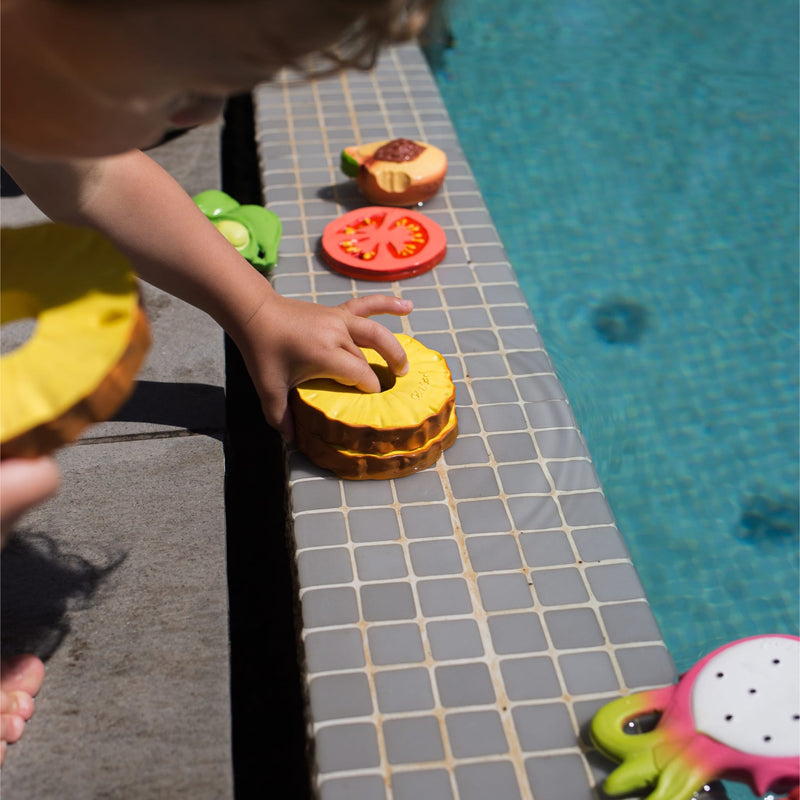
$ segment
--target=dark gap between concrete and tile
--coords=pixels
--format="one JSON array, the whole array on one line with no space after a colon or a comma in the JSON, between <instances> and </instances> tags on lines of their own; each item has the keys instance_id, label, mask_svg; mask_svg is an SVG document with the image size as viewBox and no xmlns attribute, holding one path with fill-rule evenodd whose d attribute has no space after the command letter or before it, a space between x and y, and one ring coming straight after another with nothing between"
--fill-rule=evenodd
<instances>
[{"instance_id":1,"label":"dark gap between concrete and tile","mask_svg":"<svg viewBox=\"0 0 800 800\"><path fill-rule=\"evenodd\" d=\"M225 337L226 380L226 475L225 490L231 650L231 689L234 787L236 799L267 796L266 790L280 790L283 796L301 800L312 797L306 735L302 681L298 657L297 596L287 530L287 485L282 444L276 432L265 423L255 390L234 342ZM263 197L255 141L252 98L248 94L228 101L222 138L222 189L241 203L263 204Z\"/></svg>"}]
</instances>

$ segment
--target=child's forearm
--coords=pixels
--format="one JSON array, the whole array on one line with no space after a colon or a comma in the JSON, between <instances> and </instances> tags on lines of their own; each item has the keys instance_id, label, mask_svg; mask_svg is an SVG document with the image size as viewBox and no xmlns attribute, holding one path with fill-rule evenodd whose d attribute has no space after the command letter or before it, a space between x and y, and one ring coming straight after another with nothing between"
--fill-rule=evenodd
<instances>
[{"instance_id":1,"label":"child's forearm","mask_svg":"<svg viewBox=\"0 0 800 800\"><path fill-rule=\"evenodd\" d=\"M7 159L8 169L34 202L51 218L70 223L93 227L103 232L128 256L143 279L206 311L237 340L249 320L263 304L276 298L270 284L241 257L200 211L178 183L164 170L144 153L133 151L109 158L60 164Z\"/></svg>"}]
</instances>

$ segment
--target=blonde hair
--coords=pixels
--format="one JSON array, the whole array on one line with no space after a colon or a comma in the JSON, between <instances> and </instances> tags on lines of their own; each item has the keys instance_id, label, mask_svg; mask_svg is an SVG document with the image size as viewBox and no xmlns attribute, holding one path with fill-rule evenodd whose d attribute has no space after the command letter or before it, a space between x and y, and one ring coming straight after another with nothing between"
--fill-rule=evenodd
<instances>
[{"instance_id":1,"label":"blonde hair","mask_svg":"<svg viewBox=\"0 0 800 800\"><path fill-rule=\"evenodd\" d=\"M293 65L307 77L315 77L348 68L367 71L373 67L380 52L385 46L413 39L423 30L438 0L325 0L335 9L340 10L343 16L353 18L354 22L334 46L312 56L303 65Z\"/></svg>"}]
</instances>

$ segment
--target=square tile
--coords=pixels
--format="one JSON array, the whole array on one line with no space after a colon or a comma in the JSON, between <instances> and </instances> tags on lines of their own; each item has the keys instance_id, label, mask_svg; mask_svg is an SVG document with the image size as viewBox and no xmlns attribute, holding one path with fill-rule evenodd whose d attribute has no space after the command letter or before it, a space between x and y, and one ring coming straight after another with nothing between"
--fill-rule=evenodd
<instances>
[{"instance_id":1,"label":"square tile","mask_svg":"<svg viewBox=\"0 0 800 800\"><path fill-rule=\"evenodd\" d=\"M481 575L477 581L484 610L490 612L533 607L533 601L529 585L524 575L518 574Z\"/></svg>"},{"instance_id":2,"label":"square tile","mask_svg":"<svg viewBox=\"0 0 800 800\"><path fill-rule=\"evenodd\" d=\"M424 797L439 800L453 800L453 796L449 772L443 768L402 772L395 770L392 774L391 783L393 800L419 800Z\"/></svg>"},{"instance_id":3,"label":"square tile","mask_svg":"<svg viewBox=\"0 0 800 800\"><path fill-rule=\"evenodd\" d=\"M354 550L357 574L361 581L374 581L405 577L408 573L406 566L405 554L403 549L400 545L388 544L358 546Z\"/></svg>"},{"instance_id":4,"label":"square tile","mask_svg":"<svg viewBox=\"0 0 800 800\"><path fill-rule=\"evenodd\" d=\"M538 531L530 533L524 533L519 536L520 545L527 565L533 568L571 564L575 563L575 557L567 535L562 531Z\"/></svg>"},{"instance_id":5,"label":"square tile","mask_svg":"<svg viewBox=\"0 0 800 800\"><path fill-rule=\"evenodd\" d=\"M352 775L345 778L332 778L321 783L319 789L319 800L386 800L386 786L381 775Z\"/></svg>"},{"instance_id":6,"label":"square tile","mask_svg":"<svg viewBox=\"0 0 800 800\"><path fill-rule=\"evenodd\" d=\"M365 769L378 766L381 762L376 729L372 723L350 723L346 724L327 726L317 731L315 738L315 751L317 764L322 773L348 770Z\"/></svg>"},{"instance_id":7,"label":"square tile","mask_svg":"<svg viewBox=\"0 0 800 800\"><path fill-rule=\"evenodd\" d=\"M444 749L438 719L434 717L411 717L400 719L391 719L385 720L382 727L389 764L423 763L444 760Z\"/></svg>"},{"instance_id":8,"label":"square tile","mask_svg":"<svg viewBox=\"0 0 800 800\"><path fill-rule=\"evenodd\" d=\"M387 541L400 539L400 529L397 517L393 509L377 509L360 509L349 511L347 515L348 526L351 540L356 543Z\"/></svg>"},{"instance_id":9,"label":"square tile","mask_svg":"<svg viewBox=\"0 0 800 800\"><path fill-rule=\"evenodd\" d=\"M566 706L562 703L519 706L513 709L512 714L517 734L522 750L531 752L574 747L578 740Z\"/></svg>"},{"instance_id":10,"label":"square tile","mask_svg":"<svg viewBox=\"0 0 800 800\"><path fill-rule=\"evenodd\" d=\"M326 589L310 590L302 594L302 610L305 628L313 628L353 623L359 621L359 615L355 591L351 586Z\"/></svg>"},{"instance_id":11,"label":"square tile","mask_svg":"<svg viewBox=\"0 0 800 800\"><path fill-rule=\"evenodd\" d=\"M394 670L384 670L375 673L374 677L377 700L380 711L385 714L433 709L435 703L432 690L430 676L428 670L424 668L409 668Z\"/></svg>"},{"instance_id":12,"label":"square tile","mask_svg":"<svg viewBox=\"0 0 800 800\"><path fill-rule=\"evenodd\" d=\"M383 778L379 775L359 775L340 778L334 778L323 781L319 787L319 800L386 800L386 790Z\"/></svg>"},{"instance_id":13,"label":"square tile","mask_svg":"<svg viewBox=\"0 0 800 800\"><path fill-rule=\"evenodd\" d=\"M536 656L501 660L500 667L506 692L511 701L534 700L561 697L563 690L560 684L551 659L547 656Z\"/></svg>"},{"instance_id":14,"label":"square tile","mask_svg":"<svg viewBox=\"0 0 800 800\"><path fill-rule=\"evenodd\" d=\"M435 667L434 671L441 704L446 707L465 706L495 703L495 693L492 680L487 665L483 663L469 663Z\"/></svg>"},{"instance_id":15,"label":"square tile","mask_svg":"<svg viewBox=\"0 0 800 800\"><path fill-rule=\"evenodd\" d=\"M425 654L419 629L416 624L370 626L367 630L367 638L370 656L373 663L377 665L390 665L421 662L425 660Z\"/></svg>"},{"instance_id":16,"label":"square tile","mask_svg":"<svg viewBox=\"0 0 800 800\"><path fill-rule=\"evenodd\" d=\"M558 659L566 685L567 691L574 695L591 694L618 690L619 686L609 655L602 651L589 651L562 655Z\"/></svg>"},{"instance_id":17,"label":"square tile","mask_svg":"<svg viewBox=\"0 0 800 800\"><path fill-rule=\"evenodd\" d=\"M405 583L366 584L360 588L362 611L365 621L382 621L412 619L416 616L416 609L410 585Z\"/></svg>"},{"instance_id":18,"label":"square tile","mask_svg":"<svg viewBox=\"0 0 800 800\"><path fill-rule=\"evenodd\" d=\"M500 534L487 536L476 535L468 538L466 544L471 566L475 572L484 572L516 569L522 567L517 537Z\"/></svg>"},{"instance_id":19,"label":"square tile","mask_svg":"<svg viewBox=\"0 0 800 800\"><path fill-rule=\"evenodd\" d=\"M596 647L605 643L603 633L593 609L587 607L547 611L544 615L546 626L555 647L560 650L566 650L580 648Z\"/></svg>"},{"instance_id":20,"label":"square tile","mask_svg":"<svg viewBox=\"0 0 800 800\"><path fill-rule=\"evenodd\" d=\"M503 491L508 494L550 493L551 487L539 463L529 462L524 463L501 465L498 470Z\"/></svg>"},{"instance_id":21,"label":"square tile","mask_svg":"<svg viewBox=\"0 0 800 800\"><path fill-rule=\"evenodd\" d=\"M412 568L416 575L422 577L442 575L460 574L463 570L460 553L457 543L451 539L429 541L409 543L409 551Z\"/></svg>"},{"instance_id":22,"label":"square tile","mask_svg":"<svg viewBox=\"0 0 800 800\"><path fill-rule=\"evenodd\" d=\"M306 667L310 673L336 670L353 669L365 666L364 643L361 631L357 628L346 628L337 630L314 632L307 634L304 640L304 648Z\"/></svg>"},{"instance_id":23,"label":"square tile","mask_svg":"<svg viewBox=\"0 0 800 800\"><path fill-rule=\"evenodd\" d=\"M534 570L531 574L536 598L543 606L561 606L588 602L589 596L580 571L575 568L554 568L556 569Z\"/></svg>"},{"instance_id":24,"label":"square tile","mask_svg":"<svg viewBox=\"0 0 800 800\"><path fill-rule=\"evenodd\" d=\"M428 618L464 614L471 614L473 610L472 602L466 582L463 578L452 578L448 579L419 581L417 585L418 596L423 615Z\"/></svg>"},{"instance_id":25,"label":"square tile","mask_svg":"<svg viewBox=\"0 0 800 800\"><path fill-rule=\"evenodd\" d=\"M427 624L426 631L433 658L438 661L443 661L483 656L484 650L480 633L477 623L471 619L454 620L433 622Z\"/></svg>"},{"instance_id":26,"label":"square tile","mask_svg":"<svg viewBox=\"0 0 800 800\"><path fill-rule=\"evenodd\" d=\"M414 505L404 506L400 511L404 536L410 539L452 536L454 532L450 509L448 505L431 503L424 505Z\"/></svg>"},{"instance_id":27,"label":"square tile","mask_svg":"<svg viewBox=\"0 0 800 800\"><path fill-rule=\"evenodd\" d=\"M311 679L309 683L309 700L313 719L318 721L351 717L369 716L372 712L372 702L369 683L367 675L361 672L354 672L319 676Z\"/></svg>"},{"instance_id":28,"label":"square tile","mask_svg":"<svg viewBox=\"0 0 800 800\"><path fill-rule=\"evenodd\" d=\"M502 800L522 800L513 764L507 761L493 761L457 764L454 771L459 793L459 800L486 800L493 797L502 798Z\"/></svg>"},{"instance_id":29,"label":"square tile","mask_svg":"<svg viewBox=\"0 0 800 800\"><path fill-rule=\"evenodd\" d=\"M500 716L497 711L488 710L448 714L445 719L449 739L453 754L457 758L470 758L503 754L508 752L508 744Z\"/></svg>"},{"instance_id":30,"label":"square tile","mask_svg":"<svg viewBox=\"0 0 800 800\"><path fill-rule=\"evenodd\" d=\"M526 653L537 652L547 650L547 643L539 616L535 613L518 613L494 615L489 616L488 623L495 652L499 654Z\"/></svg>"}]
</instances>

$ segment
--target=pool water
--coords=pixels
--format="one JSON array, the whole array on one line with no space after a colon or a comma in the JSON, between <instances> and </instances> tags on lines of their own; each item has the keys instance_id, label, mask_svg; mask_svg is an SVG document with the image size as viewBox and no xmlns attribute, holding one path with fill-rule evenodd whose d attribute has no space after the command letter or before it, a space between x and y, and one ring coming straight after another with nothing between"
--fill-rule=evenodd
<instances>
[{"instance_id":1,"label":"pool water","mask_svg":"<svg viewBox=\"0 0 800 800\"><path fill-rule=\"evenodd\" d=\"M611 0L453 0L448 10L453 48L430 48L436 78L462 144L592 452L603 485L679 670L685 670L711 649L740 637L769 632L798 633L798 554L798 9L795 0L686 0L676 3Z\"/></svg>"}]
</instances>

